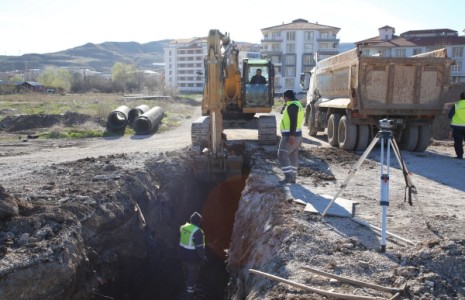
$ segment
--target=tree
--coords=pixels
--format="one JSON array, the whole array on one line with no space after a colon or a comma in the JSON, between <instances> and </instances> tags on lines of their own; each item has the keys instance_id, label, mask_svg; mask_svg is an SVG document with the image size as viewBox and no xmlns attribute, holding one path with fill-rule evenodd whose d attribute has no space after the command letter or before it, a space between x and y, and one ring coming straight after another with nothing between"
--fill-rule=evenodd
<instances>
[{"instance_id":1,"label":"tree","mask_svg":"<svg viewBox=\"0 0 465 300\"><path fill-rule=\"evenodd\" d=\"M72 74L68 70L62 69L52 68L48 68L37 77L37 81L47 87L52 87L62 91L69 91L71 86L72 78Z\"/></svg>"},{"instance_id":2,"label":"tree","mask_svg":"<svg viewBox=\"0 0 465 300\"><path fill-rule=\"evenodd\" d=\"M112 70L112 75L111 77L115 87L122 87L124 92L129 91L137 87L136 75L136 68L134 65L121 63L122 62L118 62L113 65Z\"/></svg>"}]
</instances>

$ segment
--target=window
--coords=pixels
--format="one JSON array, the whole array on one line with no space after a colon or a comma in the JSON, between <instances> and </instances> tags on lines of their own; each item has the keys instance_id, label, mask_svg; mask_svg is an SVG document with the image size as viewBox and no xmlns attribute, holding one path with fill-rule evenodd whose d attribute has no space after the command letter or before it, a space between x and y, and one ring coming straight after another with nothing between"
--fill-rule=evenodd
<instances>
[{"instance_id":1,"label":"window","mask_svg":"<svg viewBox=\"0 0 465 300\"><path fill-rule=\"evenodd\" d=\"M304 54L303 57L303 65L308 66L316 65L315 64L313 54Z\"/></svg>"},{"instance_id":2,"label":"window","mask_svg":"<svg viewBox=\"0 0 465 300\"><path fill-rule=\"evenodd\" d=\"M284 86L285 84L285 89L294 89L294 78L286 78L285 81Z\"/></svg>"},{"instance_id":3,"label":"window","mask_svg":"<svg viewBox=\"0 0 465 300\"><path fill-rule=\"evenodd\" d=\"M281 32L273 32L272 35L272 39L275 40L280 40L281 38Z\"/></svg>"},{"instance_id":4,"label":"window","mask_svg":"<svg viewBox=\"0 0 465 300\"><path fill-rule=\"evenodd\" d=\"M293 54L289 54L285 55L285 64L288 65L295 65L296 63L296 56Z\"/></svg>"},{"instance_id":5,"label":"window","mask_svg":"<svg viewBox=\"0 0 465 300\"><path fill-rule=\"evenodd\" d=\"M281 50L281 44L272 44L271 47L273 52L280 52Z\"/></svg>"},{"instance_id":6,"label":"window","mask_svg":"<svg viewBox=\"0 0 465 300\"><path fill-rule=\"evenodd\" d=\"M287 43L286 46L286 52L289 53L295 53L295 44L293 43Z\"/></svg>"},{"instance_id":7,"label":"window","mask_svg":"<svg viewBox=\"0 0 465 300\"><path fill-rule=\"evenodd\" d=\"M422 53L422 49L420 48L414 48L413 51L413 55L417 55Z\"/></svg>"},{"instance_id":8,"label":"window","mask_svg":"<svg viewBox=\"0 0 465 300\"><path fill-rule=\"evenodd\" d=\"M314 37L314 32L312 31L305 31L304 34L304 41L313 41Z\"/></svg>"},{"instance_id":9,"label":"window","mask_svg":"<svg viewBox=\"0 0 465 300\"><path fill-rule=\"evenodd\" d=\"M326 32L321 32L320 34L320 38L323 39L328 39L329 38L329 34Z\"/></svg>"},{"instance_id":10,"label":"window","mask_svg":"<svg viewBox=\"0 0 465 300\"><path fill-rule=\"evenodd\" d=\"M321 42L323 43L319 43L319 48L322 49L329 49L330 47L330 43L326 42Z\"/></svg>"},{"instance_id":11,"label":"window","mask_svg":"<svg viewBox=\"0 0 465 300\"><path fill-rule=\"evenodd\" d=\"M456 61L456 64L451 66L451 72L458 73L462 71L462 61Z\"/></svg>"},{"instance_id":12,"label":"window","mask_svg":"<svg viewBox=\"0 0 465 300\"><path fill-rule=\"evenodd\" d=\"M274 64L281 63L281 56L279 55L272 55L271 54L270 59Z\"/></svg>"},{"instance_id":13,"label":"window","mask_svg":"<svg viewBox=\"0 0 465 300\"><path fill-rule=\"evenodd\" d=\"M463 47L453 47L452 50L452 58L462 58L463 56Z\"/></svg>"},{"instance_id":14,"label":"window","mask_svg":"<svg viewBox=\"0 0 465 300\"><path fill-rule=\"evenodd\" d=\"M395 57L406 57L406 49L395 49Z\"/></svg>"},{"instance_id":15,"label":"window","mask_svg":"<svg viewBox=\"0 0 465 300\"><path fill-rule=\"evenodd\" d=\"M295 77L296 75L296 67L294 66L286 66L285 68L285 72L284 76L287 77Z\"/></svg>"},{"instance_id":16,"label":"window","mask_svg":"<svg viewBox=\"0 0 465 300\"><path fill-rule=\"evenodd\" d=\"M309 53L313 52L314 48L313 50L313 43L304 43L304 51L305 53Z\"/></svg>"},{"instance_id":17,"label":"window","mask_svg":"<svg viewBox=\"0 0 465 300\"><path fill-rule=\"evenodd\" d=\"M295 41L295 32L293 31L289 32L286 32L286 41Z\"/></svg>"},{"instance_id":18,"label":"window","mask_svg":"<svg viewBox=\"0 0 465 300\"><path fill-rule=\"evenodd\" d=\"M311 71L313 67L314 66L303 66L302 71L303 72L311 72Z\"/></svg>"}]
</instances>

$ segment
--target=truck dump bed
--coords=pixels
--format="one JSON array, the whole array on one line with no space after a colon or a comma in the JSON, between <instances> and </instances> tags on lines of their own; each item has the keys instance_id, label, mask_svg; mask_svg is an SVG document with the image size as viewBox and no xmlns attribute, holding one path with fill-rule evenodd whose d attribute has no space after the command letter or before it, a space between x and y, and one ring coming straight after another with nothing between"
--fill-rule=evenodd
<instances>
[{"instance_id":1,"label":"truck dump bed","mask_svg":"<svg viewBox=\"0 0 465 300\"><path fill-rule=\"evenodd\" d=\"M446 50L442 49L412 57L386 57L360 56L357 49L355 49L318 62L316 68L318 92L324 100L319 106L343 107L355 110L364 115L390 115L435 114L441 112L449 86L450 76L450 70L453 60L447 58Z\"/></svg>"}]
</instances>

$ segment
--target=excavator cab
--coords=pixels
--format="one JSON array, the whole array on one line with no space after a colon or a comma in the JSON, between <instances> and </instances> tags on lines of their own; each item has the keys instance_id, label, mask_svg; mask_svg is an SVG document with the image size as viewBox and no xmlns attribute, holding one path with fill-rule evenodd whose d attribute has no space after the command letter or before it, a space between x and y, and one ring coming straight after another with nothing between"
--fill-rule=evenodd
<instances>
[{"instance_id":1,"label":"excavator cab","mask_svg":"<svg viewBox=\"0 0 465 300\"><path fill-rule=\"evenodd\" d=\"M243 104L242 111L245 113L266 113L270 112L274 104L274 67L271 61L263 59L244 59L243 64L243 72L244 76L242 77L243 85ZM261 70L261 75L266 79L266 83L253 83L253 77L257 74L257 70Z\"/></svg>"}]
</instances>

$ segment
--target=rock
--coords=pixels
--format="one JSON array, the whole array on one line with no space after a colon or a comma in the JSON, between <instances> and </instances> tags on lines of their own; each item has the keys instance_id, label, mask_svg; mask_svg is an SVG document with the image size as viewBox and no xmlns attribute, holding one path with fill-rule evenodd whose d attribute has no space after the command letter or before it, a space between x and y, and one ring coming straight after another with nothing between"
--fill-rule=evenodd
<instances>
[{"instance_id":1,"label":"rock","mask_svg":"<svg viewBox=\"0 0 465 300\"><path fill-rule=\"evenodd\" d=\"M16 200L11 198L8 194L6 194L4 189L1 185L0 188L0 219L8 218L18 216L19 212L19 208Z\"/></svg>"}]
</instances>

